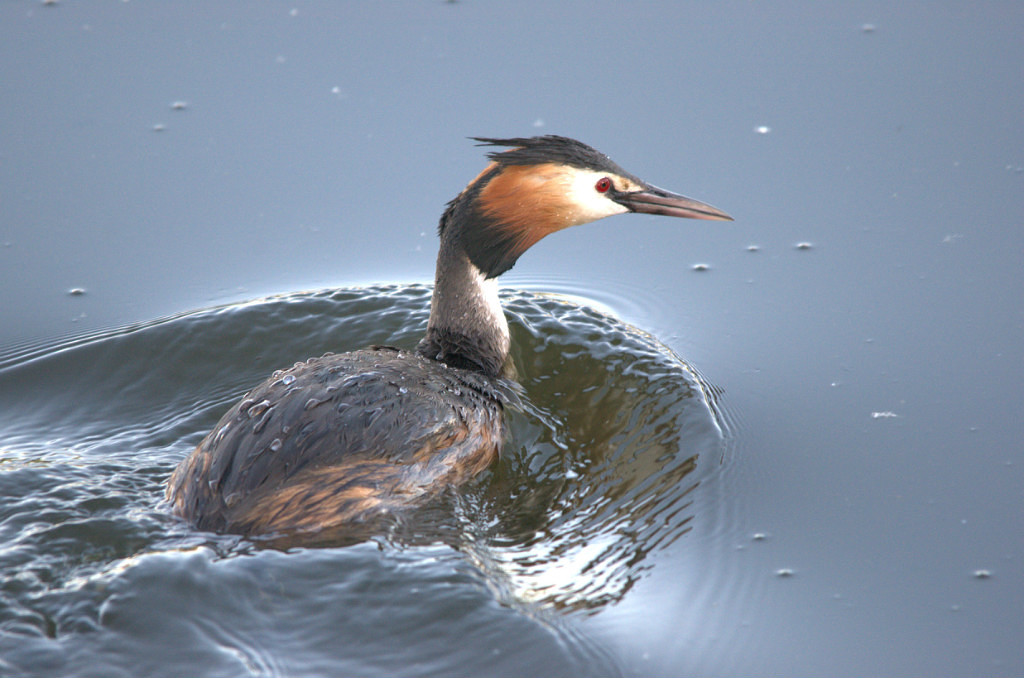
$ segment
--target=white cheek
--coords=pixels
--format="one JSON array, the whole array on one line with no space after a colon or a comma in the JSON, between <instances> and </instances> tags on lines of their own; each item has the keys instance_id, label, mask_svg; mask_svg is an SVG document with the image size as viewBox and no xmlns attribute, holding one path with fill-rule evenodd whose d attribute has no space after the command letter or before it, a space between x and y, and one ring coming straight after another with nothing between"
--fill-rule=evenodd
<instances>
[{"instance_id":1,"label":"white cheek","mask_svg":"<svg viewBox=\"0 0 1024 678\"><path fill-rule=\"evenodd\" d=\"M596 190L595 186L600 179L609 175L585 170L575 170L570 178L568 196L574 208L573 225L578 225L606 217L627 212L626 207L608 198L606 194L601 193Z\"/></svg>"}]
</instances>

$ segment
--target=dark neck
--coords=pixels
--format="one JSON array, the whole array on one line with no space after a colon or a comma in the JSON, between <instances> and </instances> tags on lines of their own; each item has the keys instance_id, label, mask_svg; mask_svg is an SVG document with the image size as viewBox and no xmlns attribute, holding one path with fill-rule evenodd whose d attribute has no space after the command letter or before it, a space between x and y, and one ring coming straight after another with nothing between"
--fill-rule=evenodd
<instances>
[{"instance_id":1,"label":"dark neck","mask_svg":"<svg viewBox=\"0 0 1024 678\"><path fill-rule=\"evenodd\" d=\"M417 349L421 355L456 367L479 370L490 376L498 376L509 353L510 343L508 326L498 298L497 279L486 279L462 251L442 245L439 255L427 332Z\"/></svg>"},{"instance_id":2,"label":"dark neck","mask_svg":"<svg viewBox=\"0 0 1024 678\"><path fill-rule=\"evenodd\" d=\"M508 356L510 345L508 325L499 301L496 276L488 279L470 259L466 249L466 219L462 219L467 200L473 197L468 190L452 202L442 218L439 230L441 239L427 333L416 349L422 355L456 367L478 370L490 376L498 376Z\"/></svg>"}]
</instances>

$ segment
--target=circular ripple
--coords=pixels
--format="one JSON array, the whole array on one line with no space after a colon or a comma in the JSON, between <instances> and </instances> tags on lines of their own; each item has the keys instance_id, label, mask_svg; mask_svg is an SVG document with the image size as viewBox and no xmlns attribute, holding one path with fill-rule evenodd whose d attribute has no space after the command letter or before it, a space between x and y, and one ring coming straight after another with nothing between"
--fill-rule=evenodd
<instances>
[{"instance_id":1,"label":"circular ripple","mask_svg":"<svg viewBox=\"0 0 1024 678\"><path fill-rule=\"evenodd\" d=\"M199 547L229 561L243 556L267 559L238 538L197 533L168 515L162 500L163 481L232 402L274 370L328 351L340 352L380 343L412 348L424 331L429 310L430 287L382 286L275 296L13 350L0 356L0 550L0 651L15 666L66 666L84 652L96 666L146 660L157 642L145 629L208 640L207 653L220 652L218 634L193 627L210 609L262 594L258 589L214 587L205 595L179 602L179 615L165 616L151 602L169 595L182 559ZM444 632L469 638L489 624L508 625L508 609L545 617L543 627L560 629L547 656L563 652L588 666L615 663L551 615L558 610L595 610L621 598L652 566L650 555L688 533L698 510L693 491L722 462L726 439L711 390L685 363L649 335L587 306L551 295L511 292L503 294L514 341L513 361L522 387L521 406L507 413L508 432L501 459L488 473L421 512L399 518L377 545L404 562L422 550L436 563L438 545L445 545L477 575L432 587L433 604L472 585L499 597L508 607L482 606L466 627ZM322 557L357 563L304 580L297 576L318 550L300 550L270 561L288 585L296 621L307 618L303 610L321 605L323 587L333 586L341 609L359 609L367 594L358 563L343 549L327 549ZM430 625L392 632L397 620L430 617L413 595L374 630L384 641L410 648L401 661L416 662L416 647L432 646ZM274 625L255 625L246 645L265 647L286 667L291 646L277 645ZM351 661L375 667L375 657L360 657L357 647L325 643L321 652L342 651ZM397 588L418 586L403 567L385 568ZM131 596L116 594L138 578L140 563L146 564L145 591ZM324 639L313 617L294 634ZM130 626L109 627L118 618L134 620ZM106 646L119 655L98 659Z\"/></svg>"}]
</instances>

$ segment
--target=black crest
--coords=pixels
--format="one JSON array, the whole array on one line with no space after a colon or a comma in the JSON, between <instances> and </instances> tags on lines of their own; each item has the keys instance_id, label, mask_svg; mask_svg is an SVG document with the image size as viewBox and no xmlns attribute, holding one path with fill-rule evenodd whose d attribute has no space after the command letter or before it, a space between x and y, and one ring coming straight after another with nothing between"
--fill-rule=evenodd
<instances>
[{"instance_id":1,"label":"black crest","mask_svg":"<svg viewBox=\"0 0 1024 678\"><path fill-rule=\"evenodd\" d=\"M611 172L623 176L631 176L606 155L579 141L566 137L553 135L525 138L512 138L504 139L471 137L483 146L495 146L510 147L510 150L488 152L488 158L503 165L533 165L547 163L558 163L580 168Z\"/></svg>"}]
</instances>

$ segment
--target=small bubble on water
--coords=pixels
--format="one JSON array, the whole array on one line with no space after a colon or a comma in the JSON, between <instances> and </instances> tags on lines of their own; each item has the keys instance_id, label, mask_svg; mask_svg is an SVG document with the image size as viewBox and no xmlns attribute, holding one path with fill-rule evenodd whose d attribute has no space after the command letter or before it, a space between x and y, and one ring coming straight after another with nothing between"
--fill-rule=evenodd
<instances>
[{"instance_id":1,"label":"small bubble on water","mask_svg":"<svg viewBox=\"0 0 1024 678\"><path fill-rule=\"evenodd\" d=\"M795 249L800 250L809 250L813 248L813 244L804 240L803 242L799 242L795 245Z\"/></svg>"},{"instance_id":2,"label":"small bubble on water","mask_svg":"<svg viewBox=\"0 0 1024 678\"><path fill-rule=\"evenodd\" d=\"M699 272L709 271L709 265L705 263L697 263L692 266L692 270Z\"/></svg>"},{"instance_id":3,"label":"small bubble on water","mask_svg":"<svg viewBox=\"0 0 1024 678\"><path fill-rule=\"evenodd\" d=\"M780 568L775 571L775 576L782 578L789 578L795 576L795 571L790 568Z\"/></svg>"},{"instance_id":4,"label":"small bubble on water","mask_svg":"<svg viewBox=\"0 0 1024 678\"><path fill-rule=\"evenodd\" d=\"M757 532L752 535L752 540L757 541L763 541L768 538L768 534L763 532Z\"/></svg>"},{"instance_id":5,"label":"small bubble on water","mask_svg":"<svg viewBox=\"0 0 1024 678\"><path fill-rule=\"evenodd\" d=\"M187 102L180 100L178 100L171 103L171 110L185 110L188 106Z\"/></svg>"},{"instance_id":6,"label":"small bubble on water","mask_svg":"<svg viewBox=\"0 0 1024 678\"><path fill-rule=\"evenodd\" d=\"M760 249L760 245L752 244L747 246L746 250L749 252L759 252L761 248Z\"/></svg>"},{"instance_id":7,"label":"small bubble on water","mask_svg":"<svg viewBox=\"0 0 1024 678\"><path fill-rule=\"evenodd\" d=\"M71 296L81 296L86 294L85 288L77 287L68 289L68 294Z\"/></svg>"},{"instance_id":8,"label":"small bubble on water","mask_svg":"<svg viewBox=\"0 0 1024 678\"><path fill-rule=\"evenodd\" d=\"M872 33L876 31L876 25L871 23L863 23L860 30L864 33Z\"/></svg>"},{"instance_id":9,"label":"small bubble on water","mask_svg":"<svg viewBox=\"0 0 1024 678\"><path fill-rule=\"evenodd\" d=\"M768 135L771 131L771 127L764 125L762 125L755 128L754 131L758 134L763 135Z\"/></svg>"},{"instance_id":10,"label":"small bubble on water","mask_svg":"<svg viewBox=\"0 0 1024 678\"><path fill-rule=\"evenodd\" d=\"M991 570L983 569L978 569L973 572L973 577L977 579L987 579L991 578L992 574Z\"/></svg>"},{"instance_id":11,"label":"small bubble on water","mask_svg":"<svg viewBox=\"0 0 1024 678\"><path fill-rule=\"evenodd\" d=\"M152 126L152 131L157 132L161 132L165 131L166 127L165 125L161 123L157 123Z\"/></svg>"}]
</instances>

